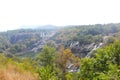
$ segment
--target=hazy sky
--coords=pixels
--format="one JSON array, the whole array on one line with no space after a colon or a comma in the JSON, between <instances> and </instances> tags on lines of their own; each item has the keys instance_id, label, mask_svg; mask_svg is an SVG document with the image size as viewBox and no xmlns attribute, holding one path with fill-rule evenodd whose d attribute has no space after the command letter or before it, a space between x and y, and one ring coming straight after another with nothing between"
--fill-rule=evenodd
<instances>
[{"instance_id":1,"label":"hazy sky","mask_svg":"<svg viewBox=\"0 0 120 80\"><path fill-rule=\"evenodd\" d=\"M114 23L120 22L120 0L0 0L0 31L2 31L12 29L16 29L22 27L20 26L28 25L45 25L49 24L62 26L60 25L81 25L86 24L109 23L113 22Z\"/></svg>"}]
</instances>

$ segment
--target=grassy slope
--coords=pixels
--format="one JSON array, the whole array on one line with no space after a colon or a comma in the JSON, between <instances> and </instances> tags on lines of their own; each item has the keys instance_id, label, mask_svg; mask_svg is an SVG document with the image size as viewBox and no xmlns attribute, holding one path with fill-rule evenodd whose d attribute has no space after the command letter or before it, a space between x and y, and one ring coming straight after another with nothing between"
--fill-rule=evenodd
<instances>
[{"instance_id":1,"label":"grassy slope","mask_svg":"<svg viewBox=\"0 0 120 80\"><path fill-rule=\"evenodd\" d=\"M17 59L13 58L8 58L3 55L0 55L0 80L38 80L38 78L37 73L36 73L34 68L32 64L29 59L27 61L27 59L22 61L16 58Z\"/></svg>"}]
</instances>

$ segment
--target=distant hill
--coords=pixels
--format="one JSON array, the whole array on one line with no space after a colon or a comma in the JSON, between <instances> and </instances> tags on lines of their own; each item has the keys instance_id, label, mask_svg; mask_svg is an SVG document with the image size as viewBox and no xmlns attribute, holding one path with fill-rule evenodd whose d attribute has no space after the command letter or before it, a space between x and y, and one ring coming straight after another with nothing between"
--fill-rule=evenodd
<instances>
[{"instance_id":1,"label":"distant hill","mask_svg":"<svg viewBox=\"0 0 120 80\"><path fill-rule=\"evenodd\" d=\"M41 29L48 29L46 30L54 29L58 29L58 27L53 25L47 25L43 26L39 26L36 28Z\"/></svg>"},{"instance_id":2,"label":"distant hill","mask_svg":"<svg viewBox=\"0 0 120 80\"><path fill-rule=\"evenodd\" d=\"M48 30L53 29L57 29L58 27L59 26L51 25L45 25L41 26L35 25L31 25L27 26L21 26L21 28L28 29L39 29L46 30L44 29Z\"/></svg>"}]
</instances>

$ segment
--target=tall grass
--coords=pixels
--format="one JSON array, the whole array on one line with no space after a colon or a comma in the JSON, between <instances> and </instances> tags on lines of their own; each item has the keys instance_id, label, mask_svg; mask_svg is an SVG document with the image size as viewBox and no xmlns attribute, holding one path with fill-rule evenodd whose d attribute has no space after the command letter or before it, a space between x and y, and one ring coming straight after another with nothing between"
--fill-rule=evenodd
<instances>
[{"instance_id":1,"label":"tall grass","mask_svg":"<svg viewBox=\"0 0 120 80\"><path fill-rule=\"evenodd\" d=\"M22 72L22 71L17 68L17 67L13 65L9 65L9 66L6 67L8 68L2 68L0 71L0 80L38 80L37 75L30 73L32 72L26 71Z\"/></svg>"},{"instance_id":2,"label":"tall grass","mask_svg":"<svg viewBox=\"0 0 120 80\"><path fill-rule=\"evenodd\" d=\"M31 63L29 61L26 63L24 63L24 61L19 63L19 62L16 61L5 57L6 56L0 56L0 80L38 80L38 76L36 72L35 72L33 67L31 67L33 66L27 63Z\"/></svg>"}]
</instances>

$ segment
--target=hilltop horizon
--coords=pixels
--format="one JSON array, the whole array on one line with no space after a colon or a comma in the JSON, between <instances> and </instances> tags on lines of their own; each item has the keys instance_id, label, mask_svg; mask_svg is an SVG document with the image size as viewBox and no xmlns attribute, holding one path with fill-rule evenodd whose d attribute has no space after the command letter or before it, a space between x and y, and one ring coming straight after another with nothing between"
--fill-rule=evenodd
<instances>
[{"instance_id":1,"label":"hilltop horizon","mask_svg":"<svg viewBox=\"0 0 120 80\"><path fill-rule=\"evenodd\" d=\"M0 32L4 32L12 30L25 29L39 29L37 28L41 29L45 29L49 28L47 29L51 28L49 29L54 28L59 28L73 26L78 26L87 25L85 26L90 25L95 25L100 24L100 25L113 24L120 24L120 22L116 23L100 23L90 24L86 24L72 25L56 25L52 24L38 25L25 25L17 27L11 27L9 28L5 27L1 27Z\"/></svg>"}]
</instances>

